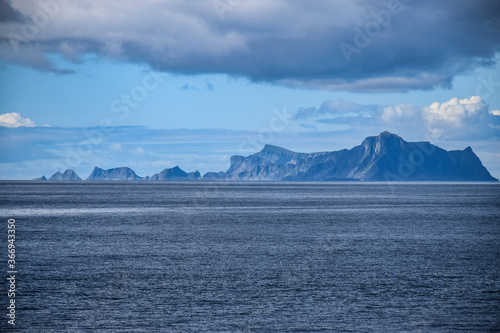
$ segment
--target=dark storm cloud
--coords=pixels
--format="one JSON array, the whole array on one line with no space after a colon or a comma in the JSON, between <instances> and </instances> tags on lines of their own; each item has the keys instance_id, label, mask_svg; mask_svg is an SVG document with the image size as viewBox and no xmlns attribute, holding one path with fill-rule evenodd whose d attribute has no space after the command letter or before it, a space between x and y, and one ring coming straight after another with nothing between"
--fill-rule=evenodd
<instances>
[{"instance_id":1,"label":"dark storm cloud","mask_svg":"<svg viewBox=\"0 0 500 333\"><path fill-rule=\"evenodd\" d=\"M60 54L72 61L80 61L83 55L90 53L117 60L146 63L157 69L182 74L219 73L246 77L254 81L277 83L289 86L320 89L374 92L419 89L423 90L450 86L454 76L467 72L479 66L492 65L494 54L500 50L500 2L495 0L444 0L440 1L416 0L298 1L294 0L216 1L131 1L79 1L45 0L53 5L43 8L37 1L12 1L15 8L31 19L37 31L26 35L27 28L21 24L0 24L0 37L3 42L0 49L0 59L32 67L50 68L44 60L47 54ZM213 6L222 3L227 6Z\"/></svg>"},{"instance_id":2,"label":"dark storm cloud","mask_svg":"<svg viewBox=\"0 0 500 333\"><path fill-rule=\"evenodd\" d=\"M0 0L0 23L7 22L23 22L23 17L18 11L13 8L8 0Z\"/></svg>"}]
</instances>

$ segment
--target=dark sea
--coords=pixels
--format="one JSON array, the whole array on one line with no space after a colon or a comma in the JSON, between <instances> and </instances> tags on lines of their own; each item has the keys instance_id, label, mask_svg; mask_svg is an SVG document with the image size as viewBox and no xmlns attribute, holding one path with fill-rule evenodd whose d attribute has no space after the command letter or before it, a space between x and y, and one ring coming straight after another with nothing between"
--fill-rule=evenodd
<instances>
[{"instance_id":1,"label":"dark sea","mask_svg":"<svg viewBox=\"0 0 500 333\"><path fill-rule=\"evenodd\" d=\"M1 252L2 281L0 331L43 332L381 332L500 332L500 183L201 183L83 182L4 182L0 182ZM8 324L8 296L7 237L8 219L15 219L15 288L15 326Z\"/></svg>"}]
</instances>

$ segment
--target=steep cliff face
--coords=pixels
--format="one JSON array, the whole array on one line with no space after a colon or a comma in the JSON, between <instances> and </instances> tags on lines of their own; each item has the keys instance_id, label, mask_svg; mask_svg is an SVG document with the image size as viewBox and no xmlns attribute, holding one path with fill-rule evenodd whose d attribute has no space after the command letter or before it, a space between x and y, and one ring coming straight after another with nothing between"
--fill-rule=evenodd
<instances>
[{"instance_id":1,"label":"steep cliff face","mask_svg":"<svg viewBox=\"0 0 500 333\"><path fill-rule=\"evenodd\" d=\"M362 144L349 150L345 149L340 151L305 154L293 152L279 147L266 145L262 151L247 157L235 156L231 157L231 165L224 178L238 180L275 180L308 181L356 180L367 181L495 181L469 146L464 151L446 151L427 142L407 142L398 136L384 131L379 136L369 137L364 140Z\"/></svg>"},{"instance_id":2,"label":"steep cliff face","mask_svg":"<svg viewBox=\"0 0 500 333\"><path fill-rule=\"evenodd\" d=\"M283 178L282 175L293 168L293 164L289 164L297 155L297 153L278 147L269 145L267 145L258 153L248 157L236 156L231 157L231 166L227 172L228 176L228 179L245 180L279 180Z\"/></svg>"}]
</instances>

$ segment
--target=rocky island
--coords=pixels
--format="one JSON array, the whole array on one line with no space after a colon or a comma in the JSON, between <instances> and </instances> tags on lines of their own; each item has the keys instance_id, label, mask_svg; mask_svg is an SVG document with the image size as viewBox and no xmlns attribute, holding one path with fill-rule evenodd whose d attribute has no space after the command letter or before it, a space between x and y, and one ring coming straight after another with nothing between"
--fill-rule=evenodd
<instances>
[{"instance_id":1,"label":"rocky island","mask_svg":"<svg viewBox=\"0 0 500 333\"><path fill-rule=\"evenodd\" d=\"M461 150L447 151L428 142L407 142L397 135L385 131L377 136L367 137L362 144L351 149L344 149L339 151L308 153L298 153L277 146L267 145L259 152L246 157L242 156L231 156L229 169L225 172L209 172L202 176L198 171L187 173L177 166L160 172L152 176L140 177L131 168L123 167L105 170L96 167L86 180L93 181L119 180L124 181L195 181L199 180L212 181L220 180L251 181L498 181L486 169L470 147ZM57 172L48 180L55 181L64 180L69 181L82 180L73 170L66 170L63 174ZM45 175L35 180L47 180Z\"/></svg>"}]
</instances>

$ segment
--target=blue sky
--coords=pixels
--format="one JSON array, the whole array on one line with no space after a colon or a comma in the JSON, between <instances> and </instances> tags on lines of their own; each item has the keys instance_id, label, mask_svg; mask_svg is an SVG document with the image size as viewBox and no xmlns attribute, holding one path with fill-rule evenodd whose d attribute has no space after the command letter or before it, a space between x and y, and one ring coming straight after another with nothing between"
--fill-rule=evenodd
<instances>
[{"instance_id":1,"label":"blue sky","mask_svg":"<svg viewBox=\"0 0 500 333\"><path fill-rule=\"evenodd\" d=\"M244 0L184 1L99 1L82 0L0 1L0 179L31 179L70 167L85 179L96 165L104 168L130 166L142 177L176 165L187 171L227 171L230 155L255 153L268 143L304 152L350 148L361 143L364 138L388 130L410 141L429 141L449 150L471 146L495 178L500 176L500 25L495 15L500 9L497 1L372 1L248 1Z\"/></svg>"}]
</instances>

